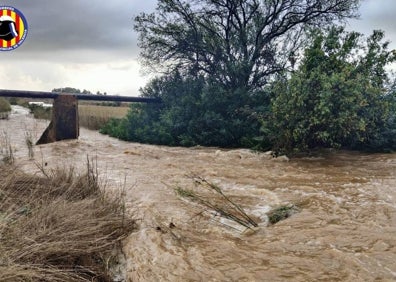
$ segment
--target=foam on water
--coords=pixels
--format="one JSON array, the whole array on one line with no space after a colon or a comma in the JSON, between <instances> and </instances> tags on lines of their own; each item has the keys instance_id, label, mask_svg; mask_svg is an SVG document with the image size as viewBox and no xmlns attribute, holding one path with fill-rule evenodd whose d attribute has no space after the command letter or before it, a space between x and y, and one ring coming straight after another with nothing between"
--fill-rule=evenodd
<instances>
[{"instance_id":1,"label":"foam on water","mask_svg":"<svg viewBox=\"0 0 396 282\"><path fill-rule=\"evenodd\" d=\"M329 152L309 158L292 159L287 162L272 161L270 156L245 150L220 150L216 148L174 148L124 142L81 128L79 140L69 140L35 147L35 160L29 160L24 138L26 130L31 131L37 139L47 126L49 122L33 120L25 109L15 108L9 120L0 120L0 131L7 132L16 151L16 165L27 172L38 173L37 163L47 163L46 169L74 166L77 171L84 171L87 155L97 159L99 173L107 178L106 187L112 191L124 186L126 197L126 207L138 220L140 228L125 240L124 249L128 280L133 281L321 281L394 281L396 277L396 154L367 154L352 152ZM175 192L175 187L196 188L189 175L197 175L209 180L223 188L223 192L259 222L259 228L253 232L244 233L240 227L230 228L238 231L229 232L224 224L233 225L225 219L217 216L215 221L212 213L200 205L179 197ZM266 225L266 212L281 204L295 204L299 206L300 212L272 226ZM202 190L203 195L211 195L206 191Z\"/></svg>"}]
</instances>

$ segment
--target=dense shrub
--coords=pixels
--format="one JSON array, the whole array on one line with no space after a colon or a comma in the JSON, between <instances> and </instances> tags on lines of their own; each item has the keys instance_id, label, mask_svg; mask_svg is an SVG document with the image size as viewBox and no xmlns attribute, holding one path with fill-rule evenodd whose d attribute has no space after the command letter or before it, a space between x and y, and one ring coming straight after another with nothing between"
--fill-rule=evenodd
<instances>
[{"instance_id":1,"label":"dense shrub","mask_svg":"<svg viewBox=\"0 0 396 282\"><path fill-rule=\"evenodd\" d=\"M307 40L307 46L296 71L277 74L268 85L259 90L249 91L242 87L229 89L214 82L209 78L197 75L175 73L153 79L141 92L143 97L154 97L162 99L162 104L133 104L126 119L117 120L113 119L103 128L102 132L123 139L138 142L157 144L191 146L197 145L229 147L248 147L262 150L273 149L279 153L288 153L319 148L343 148L365 150L391 150L396 148L396 87L391 85L386 67L396 60L396 53L388 50L389 43L384 41L384 32L376 31L365 41L362 35L355 32L345 32L343 28L334 27L326 31L315 30Z\"/></svg>"},{"instance_id":2,"label":"dense shrub","mask_svg":"<svg viewBox=\"0 0 396 282\"><path fill-rule=\"evenodd\" d=\"M395 103L395 92L387 88L388 78L384 67L395 60L395 55L387 50L388 43L383 41L384 33L376 31L370 36L365 44L361 42L361 35L357 33L347 33L341 28L333 28L326 34L320 33L314 37L311 45L306 49L303 61L298 70L292 74L290 78L283 76L273 84L272 117L265 127L274 133L270 137L278 150L284 152L317 148L335 148L344 147L354 149L371 149L378 150L394 146L390 140L396 140L395 130L396 128L394 107Z\"/></svg>"},{"instance_id":3,"label":"dense shrub","mask_svg":"<svg viewBox=\"0 0 396 282\"><path fill-rule=\"evenodd\" d=\"M9 101L1 97L0 98L0 119L7 119L9 118L9 114L11 110L11 107Z\"/></svg>"},{"instance_id":4,"label":"dense shrub","mask_svg":"<svg viewBox=\"0 0 396 282\"><path fill-rule=\"evenodd\" d=\"M163 104L134 104L125 120L113 120L102 129L102 133L110 134L115 137L132 141L159 144L189 146L197 145L230 147L243 146L250 146L250 140L257 135L260 124L254 115L257 105L268 104L268 96L262 92L254 93L248 93L241 89L234 91L227 90L214 83L210 83L202 77L187 76L183 78L178 72L171 75L154 79L141 91L143 96L162 98Z\"/></svg>"},{"instance_id":5,"label":"dense shrub","mask_svg":"<svg viewBox=\"0 0 396 282\"><path fill-rule=\"evenodd\" d=\"M52 114L52 107L44 107L43 105L37 104L28 104L28 107L33 115L35 119L42 119L51 120Z\"/></svg>"},{"instance_id":6,"label":"dense shrub","mask_svg":"<svg viewBox=\"0 0 396 282\"><path fill-rule=\"evenodd\" d=\"M0 112L7 112L11 111L11 106L9 102L4 98L0 97Z\"/></svg>"}]
</instances>

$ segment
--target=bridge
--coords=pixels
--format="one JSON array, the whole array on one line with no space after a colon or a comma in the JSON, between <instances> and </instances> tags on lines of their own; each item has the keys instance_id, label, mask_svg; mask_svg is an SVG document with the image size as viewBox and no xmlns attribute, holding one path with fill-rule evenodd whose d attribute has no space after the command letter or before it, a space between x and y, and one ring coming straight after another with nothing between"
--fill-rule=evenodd
<instances>
[{"instance_id":1,"label":"bridge","mask_svg":"<svg viewBox=\"0 0 396 282\"><path fill-rule=\"evenodd\" d=\"M70 139L78 139L79 133L78 101L78 100L99 101L143 103L161 103L161 100L156 98L126 96L104 95L99 95L75 93L60 93L35 91L13 90L0 89L0 97L14 97L23 98L46 99L54 99L52 110L52 117L49 125L36 144L43 144Z\"/></svg>"}]
</instances>

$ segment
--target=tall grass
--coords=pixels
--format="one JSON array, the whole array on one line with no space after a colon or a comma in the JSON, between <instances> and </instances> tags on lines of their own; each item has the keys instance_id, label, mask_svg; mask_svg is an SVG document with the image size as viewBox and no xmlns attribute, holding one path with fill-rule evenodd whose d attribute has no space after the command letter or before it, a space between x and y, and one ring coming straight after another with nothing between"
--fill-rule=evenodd
<instances>
[{"instance_id":1,"label":"tall grass","mask_svg":"<svg viewBox=\"0 0 396 282\"><path fill-rule=\"evenodd\" d=\"M25 133L25 143L28 149L28 154L30 160L34 159L34 146L33 135L31 131L26 130Z\"/></svg>"},{"instance_id":2,"label":"tall grass","mask_svg":"<svg viewBox=\"0 0 396 282\"><path fill-rule=\"evenodd\" d=\"M125 117L130 107L113 107L109 106L89 105L79 105L79 122L80 126L90 129L94 130L98 130L102 128L111 118L121 118Z\"/></svg>"},{"instance_id":3,"label":"tall grass","mask_svg":"<svg viewBox=\"0 0 396 282\"><path fill-rule=\"evenodd\" d=\"M15 159L14 156L14 150L11 144L11 141L9 136L7 132L5 131L3 131L0 136L0 152L1 158L0 160L5 164L13 164Z\"/></svg>"},{"instance_id":4,"label":"tall grass","mask_svg":"<svg viewBox=\"0 0 396 282\"><path fill-rule=\"evenodd\" d=\"M125 117L130 107L120 106L121 107L108 106L92 105L82 104L78 106L79 120L79 126L87 128L93 130L98 130L102 128L111 118L121 118ZM35 119L45 119L50 120L52 115L52 108L45 108L38 106L34 105L29 107Z\"/></svg>"},{"instance_id":5,"label":"tall grass","mask_svg":"<svg viewBox=\"0 0 396 282\"><path fill-rule=\"evenodd\" d=\"M120 247L120 242L135 229L135 223L129 216L125 216L125 211L120 197L107 195L97 182L97 172L92 163L88 161L86 173L77 176L73 169L45 171L45 175L41 176L28 175L10 166L0 166L0 281L111 281L109 262L116 261L114 250Z\"/></svg>"}]
</instances>

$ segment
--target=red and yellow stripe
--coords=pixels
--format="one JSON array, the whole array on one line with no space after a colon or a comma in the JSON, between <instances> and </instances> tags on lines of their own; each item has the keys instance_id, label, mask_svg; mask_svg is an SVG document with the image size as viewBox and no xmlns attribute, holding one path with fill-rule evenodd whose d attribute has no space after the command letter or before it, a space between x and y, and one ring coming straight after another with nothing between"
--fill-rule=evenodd
<instances>
[{"instance_id":1,"label":"red and yellow stripe","mask_svg":"<svg viewBox=\"0 0 396 282\"><path fill-rule=\"evenodd\" d=\"M16 29L18 33L18 36L10 41L8 41L0 39L0 46L4 48L8 48L15 45L20 41L22 37L25 32L25 28L24 23L21 17L15 12L10 10L5 9L0 11L0 16L10 16L15 22Z\"/></svg>"}]
</instances>

